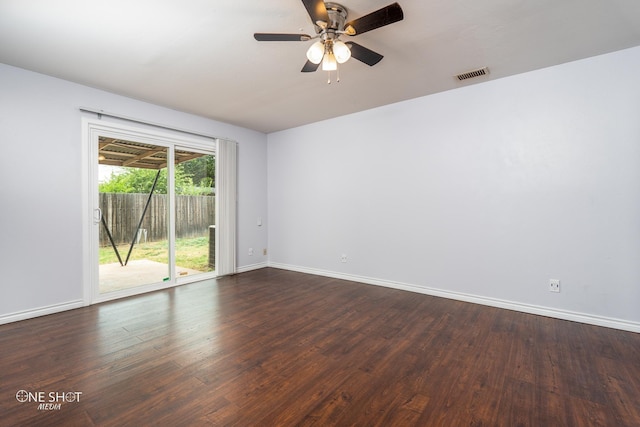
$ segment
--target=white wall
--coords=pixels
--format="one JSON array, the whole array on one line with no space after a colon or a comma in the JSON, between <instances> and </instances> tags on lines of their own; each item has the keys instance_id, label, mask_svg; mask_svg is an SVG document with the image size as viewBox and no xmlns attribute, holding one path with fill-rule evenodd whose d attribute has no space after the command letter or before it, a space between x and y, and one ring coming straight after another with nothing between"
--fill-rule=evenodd
<instances>
[{"instance_id":1,"label":"white wall","mask_svg":"<svg viewBox=\"0 0 640 427\"><path fill-rule=\"evenodd\" d=\"M637 75L640 65L640 47L446 92L268 135L270 263L274 266L355 279L559 317L640 331L640 88ZM561 294L549 293L548 280L561 279ZM338 260L342 253L348 256L347 264Z\"/></svg>"},{"instance_id":2,"label":"white wall","mask_svg":"<svg viewBox=\"0 0 640 427\"><path fill-rule=\"evenodd\" d=\"M235 140L239 145L238 185L239 189L238 247L267 247L267 226L257 228L255 218L262 217L267 221L266 177L266 135L261 133L179 112L35 73L0 64L0 273L0 323L77 305L83 299L82 230L82 216L86 209L83 205L81 112L78 107L90 107L171 126ZM252 257L246 256L246 252L238 251L238 266L246 268L254 264L266 263L267 257L258 252ZM216 93L211 93L213 103Z\"/></svg>"}]
</instances>

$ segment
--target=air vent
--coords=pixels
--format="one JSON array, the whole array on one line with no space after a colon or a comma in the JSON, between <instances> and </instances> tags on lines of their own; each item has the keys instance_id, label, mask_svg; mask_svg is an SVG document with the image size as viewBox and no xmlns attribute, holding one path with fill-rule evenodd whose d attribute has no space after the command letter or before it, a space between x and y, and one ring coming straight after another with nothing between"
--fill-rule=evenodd
<instances>
[{"instance_id":1,"label":"air vent","mask_svg":"<svg viewBox=\"0 0 640 427\"><path fill-rule=\"evenodd\" d=\"M484 67L479 69L473 70L456 75L455 78L460 81L461 81L482 76L487 75L489 74L489 70L488 67Z\"/></svg>"}]
</instances>

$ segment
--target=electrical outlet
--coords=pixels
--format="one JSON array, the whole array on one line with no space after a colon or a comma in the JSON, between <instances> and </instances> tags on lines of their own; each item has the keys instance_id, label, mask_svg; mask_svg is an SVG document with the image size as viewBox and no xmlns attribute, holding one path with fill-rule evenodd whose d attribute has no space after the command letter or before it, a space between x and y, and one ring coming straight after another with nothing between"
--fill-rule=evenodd
<instances>
[{"instance_id":1,"label":"electrical outlet","mask_svg":"<svg viewBox=\"0 0 640 427\"><path fill-rule=\"evenodd\" d=\"M249 256L253 256L254 252L253 248L249 248L248 250L248 254Z\"/></svg>"},{"instance_id":2,"label":"electrical outlet","mask_svg":"<svg viewBox=\"0 0 640 427\"><path fill-rule=\"evenodd\" d=\"M347 261L347 256L346 254L342 254L340 260L342 263L346 263Z\"/></svg>"},{"instance_id":3,"label":"electrical outlet","mask_svg":"<svg viewBox=\"0 0 640 427\"><path fill-rule=\"evenodd\" d=\"M267 255L267 250L265 247L263 250L263 255Z\"/></svg>"},{"instance_id":4,"label":"electrical outlet","mask_svg":"<svg viewBox=\"0 0 640 427\"><path fill-rule=\"evenodd\" d=\"M559 293L560 291L560 280L558 279L550 279L549 284L549 291Z\"/></svg>"}]
</instances>

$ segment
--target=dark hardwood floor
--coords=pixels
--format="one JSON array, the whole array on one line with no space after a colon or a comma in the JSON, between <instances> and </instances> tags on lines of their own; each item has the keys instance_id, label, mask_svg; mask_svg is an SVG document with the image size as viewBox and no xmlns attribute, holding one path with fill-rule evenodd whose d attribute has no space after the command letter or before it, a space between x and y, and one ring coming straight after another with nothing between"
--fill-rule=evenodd
<instances>
[{"instance_id":1,"label":"dark hardwood floor","mask_svg":"<svg viewBox=\"0 0 640 427\"><path fill-rule=\"evenodd\" d=\"M115 426L159 425L318 426L640 426L640 334L625 332L345 281L273 269L261 270L0 326L0 426L42 425Z\"/></svg>"}]
</instances>

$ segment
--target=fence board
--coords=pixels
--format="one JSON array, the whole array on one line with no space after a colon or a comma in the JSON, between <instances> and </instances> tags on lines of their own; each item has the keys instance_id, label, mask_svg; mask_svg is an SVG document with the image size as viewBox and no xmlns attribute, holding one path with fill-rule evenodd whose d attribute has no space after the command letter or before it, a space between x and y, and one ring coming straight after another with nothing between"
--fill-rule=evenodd
<instances>
[{"instance_id":1,"label":"fence board","mask_svg":"<svg viewBox=\"0 0 640 427\"><path fill-rule=\"evenodd\" d=\"M99 204L106 222L116 244L131 243L137 227L149 194L99 193ZM215 196L206 196L176 195L176 238L197 237L207 237L209 232L209 226L215 224ZM167 207L168 203L167 194L156 194L151 197L149 206L140 229L146 230L146 237L147 241L167 240L168 224ZM100 245L110 245L104 227L100 227ZM144 241L144 234L140 238Z\"/></svg>"}]
</instances>

